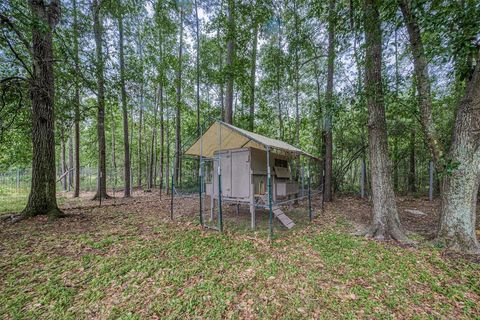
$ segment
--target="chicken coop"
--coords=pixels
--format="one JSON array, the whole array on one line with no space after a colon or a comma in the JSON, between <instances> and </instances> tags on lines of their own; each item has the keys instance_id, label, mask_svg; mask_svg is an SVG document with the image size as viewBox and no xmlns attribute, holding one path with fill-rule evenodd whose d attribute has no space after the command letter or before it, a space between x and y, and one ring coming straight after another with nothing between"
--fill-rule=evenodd
<instances>
[{"instance_id":1,"label":"chicken coop","mask_svg":"<svg viewBox=\"0 0 480 320\"><path fill-rule=\"evenodd\" d=\"M309 214L311 218L310 170L299 166L301 156L311 160L320 160L312 155L300 149L285 142L248 131L220 121L216 121L185 151L185 155L198 157L200 165L199 172L200 220L203 226L205 219L205 206L208 201L210 214L213 218L215 207L218 212L218 229L222 230L222 203L249 206L250 212L252 229L256 227L256 209L265 209L269 211L269 224L272 229L272 220L275 218L288 229L292 228L295 224L283 211L280 205L308 198ZM291 169L296 164L295 172Z\"/></svg>"}]
</instances>

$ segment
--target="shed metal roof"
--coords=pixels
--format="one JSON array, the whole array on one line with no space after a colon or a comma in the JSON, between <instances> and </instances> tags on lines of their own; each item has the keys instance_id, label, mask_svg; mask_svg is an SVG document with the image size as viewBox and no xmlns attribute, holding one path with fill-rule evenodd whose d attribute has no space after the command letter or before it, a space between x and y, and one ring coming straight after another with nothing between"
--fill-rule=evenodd
<instances>
[{"instance_id":1,"label":"shed metal roof","mask_svg":"<svg viewBox=\"0 0 480 320\"><path fill-rule=\"evenodd\" d=\"M185 153L188 155L201 156L209 158L213 157L216 151L242 148L249 147L265 150L269 148L274 152L278 152L292 157L303 155L313 158L318 158L302 150L283 141L271 138L255 133L239 128L221 121L216 121L206 131Z\"/></svg>"}]
</instances>

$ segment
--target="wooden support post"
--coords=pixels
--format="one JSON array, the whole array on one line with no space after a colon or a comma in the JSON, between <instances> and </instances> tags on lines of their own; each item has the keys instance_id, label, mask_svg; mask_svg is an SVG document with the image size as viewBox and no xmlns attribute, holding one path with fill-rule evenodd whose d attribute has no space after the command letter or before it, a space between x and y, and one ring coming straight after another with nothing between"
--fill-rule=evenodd
<instances>
[{"instance_id":1,"label":"wooden support post","mask_svg":"<svg viewBox=\"0 0 480 320\"><path fill-rule=\"evenodd\" d=\"M223 228L222 209L222 193L221 174L221 169L220 160L219 158L218 175L218 228L220 232L223 232Z\"/></svg>"},{"instance_id":2,"label":"wooden support post","mask_svg":"<svg viewBox=\"0 0 480 320\"><path fill-rule=\"evenodd\" d=\"M267 181L268 195L269 215L269 240L272 241L273 237L273 218L272 197L271 182L271 178L270 157L270 149L268 145L266 149L267 159Z\"/></svg>"},{"instance_id":3,"label":"wooden support post","mask_svg":"<svg viewBox=\"0 0 480 320\"><path fill-rule=\"evenodd\" d=\"M253 181L253 173L251 169L250 172L250 182L249 180L250 188L250 193L249 191L250 199L250 204L251 224L251 229L255 229L256 225L256 221L255 204L255 195L254 197L255 191L255 187Z\"/></svg>"}]
</instances>

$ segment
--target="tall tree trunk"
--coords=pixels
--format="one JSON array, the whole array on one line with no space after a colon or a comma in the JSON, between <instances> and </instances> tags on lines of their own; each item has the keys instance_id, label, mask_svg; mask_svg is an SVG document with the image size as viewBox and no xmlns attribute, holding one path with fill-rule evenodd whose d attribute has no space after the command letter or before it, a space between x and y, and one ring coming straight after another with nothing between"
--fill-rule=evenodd
<instances>
[{"instance_id":1,"label":"tall tree trunk","mask_svg":"<svg viewBox=\"0 0 480 320\"><path fill-rule=\"evenodd\" d=\"M235 15L235 0L228 0L228 22L227 45L227 56L226 61L227 73L226 94L225 117L225 121L230 124L233 124L233 100L234 96L233 89L234 85L235 63Z\"/></svg>"},{"instance_id":2,"label":"tall tree trunk","mask_svg":"<svg viewBox=\"0 0 480 320\"><path fill-rule=\"evenodd\" d=\"M75 88L74 111L74 131L75 141L74 172L75 176L74 183L74 197L79 197L80 193L80 87L79 82L80 66L79 59L78 36L78 17L77 0L73 0L73 32L75 72L75 82L74 84Z\"/></svg>"},{"instance_id":3,"label":"tall tree trunk","mask_svg":"<svg viewBox=\"0 0 480 320\"><path fill-rule=\"evenodd\" d=\"M474 253L480 253L480 246L475 232L477 200L480 180L480 51L479 49L475 70L467 85L466 92L460 103L456 116L452 141L448 156L451 162L455 166L451 173L445 175L442 183L441 210L437 240L449 248Z\"/></svg>"},{"instance_id":4,"label":"tall tree trunk","mask_svg":"<svg viewBox=\"0 0 480 320\"><path fill-rule=\"evenodd\" d=\"M182 86L182 70L183 48L183 33L184 15L183 8L180 8L180 33L179 35L180 39L179 43L178 62L177 78L176 89L177 96L176 107L176 114L175 121L176 119L175 132L175 151L174 180L176 185L178 185L180 175L181 151L181 122Z\"/></svg>"},{"instance_id":5,"label":"tall tree trunk","mask_svg":"<svg viewBox=\"0 0 480 320\"><path fill-rule=\"evenodd\" d=\"M250 95L249 118L249 130L252 131L254 130L255 106L255 98L256 76L256 70L257 62L256 64L257 57L258 35L258 23L255 21L253 21L253 31L252 29L253 37L253 41L252 54L251 63L252 63L251 67L250 82Z\"/></svg>"},{"instance_id":6,"label":"tall tree trunk","mask_svg":"<svg viewBox=\"0 0 480 320\"><path fill-rule=\"evenodd\" d=\"M127 97L125 85L125 69L124 46L124 34L123 17L121 12L118 17L119 39L119 53L120 75L121 98L122 106L123 126L124 148L124 197L129 197L131 196L130 192L131 188L130 183L131 167L130 160L130 154L129 133L128 120Z\"/></svg>"},{"instance_id":7,"label":"tall tree trunk","mask_svg":"<svg viewBox=\"0 0 480 320\"><path fill-rule=\"evenodd\" d=\"M325 141L325 186L324 200L328 202L332 201L332 188L333 166L333 145L332 122L333 96L334 67L335 57L335 27L336 21L335 4L335 0L330 0L329 5L328 39L327 73L326 104L326 109L324 129Z\"/></svg>"},{"instance_id":8,"label":"tall tree trunk","mask_svg":"<svg viewBox=\"0 0 480 320\"><path fill-rule=\"evenodd\" d=\"M316 51L315 54L314 69L314 73L316 84L316 102L317 106L316 108L317 112L322 113L321 96L321 89L320 76L318 64L318 56ZM318 152L319 150L320 154L323 150L323 146L322 139L317 139ZM316 131L317 131L320 136L321 134L321 126L320 122L317 122L317 126ZM320 172L324 169L322 164L322 168L318 171ZM323 179L323 174L322 177Z\"/></svg>"},{"instance_id":9,"label":"tall tree trunk","mask_svg":"<svg viewBox=\"0 0 480 320\"><path fill-rule=\"evenodd\" d=\"M428 145L433 156L433 159L438 172L444 171L443 170L440 160L443 156L443 149L438 138L433 120L432 111L432 104L430 80L427 63L419 28L414 14L406 0L399 0L400 9L401 9L409 35L411 47L414 59L414 69L416 80L418 96L418 102L420 107L421 121L425 137Z\"/></svg>"},{"instance_id":10,"label":"tall tree trunk","mask_svg":"<svg viewBox=\"0 0 480 320\"><path fill-rule=\"evenodd\" d=\"M412 49L419 103L421 111L421 122L427 142L432 152L437 171L441 173L444 169L442 162L447 162L454 169L445 175L441 184L441 202L440 219L437 234L437 241L452 249L473 252L480 252L480 246L475 231L476 210L480 173L480 51L477 52L477 63L471 78L467 81L466 91L458 107L450 149L445 161L440 161L443 157L443 149L439 142L435 130L432 113L432 101L427 63L417 19L412 9L405 0L398 0L409 35L410 44Z\"/></svg>"},{"instance_id":11,"label":"tall tree trunk","mask_svg":"<svg viewBox=\"0 0 480 320\"><path fill-rule=\"evenodd\" d=\"M200 30L198 12L198 7L197 0L194 1L195 12L196 38L196 97L197 129L197 134L201 133L200 132Z\"/></svg>"},{"instance_id":12,"label":"tall tree trunk","mask_svg":"<svg viewBox=\"0 0 480 320\"><path fill-rule=\"evenodd\" d=\"M74 163L74 158L73 153L74 155L73 146L73 138L71 133L71 129L70 132L68 140L68 170L69 172L67 176L68 176L68 191L70 191L73 186L73 179L74 171L73 173Z\"/></svg>"},{"instance_id":13,"label":"tall tree trunk","mask_svg":"<svg viewBox=\"0 0 480 320\"><path fill-rule=\"evenodd\" d=\"M144 97L144 90L143 55L143 45L140 41L138 44L138 48L140 60L142 65L141 72L140 96L139 116L138 135L137 157L138 167L137 187L140 191L142 188L142 171L143 173L142 166L142 148L143 144L142 141L143 119Z\"/></svg>"},{"instance_id":14,"label":"tall tree trunk","mask_svg":"<svg viewBox=\"0 0 480 320\"><path fill-rule=\"evenodd\" d=\"M394 191L398 191L399 189L399 166L397 161L398 157L398 137L395 135L393 138L393 152L392 154L393 158L392 162L395 164L393 168L393 185Z\"/></svg>"},{"instance_id":15,"label":"tall tree trunk","mask_svg":"<svg viewBox=\"0 0 480 320\"><path fill-rule=\"evenodd\" d=\"M299 41L298 36L300 32L299 27L298 11L297 4L297 0L293 1L294 9L295 38L295 48L294 52L295 60L294 64L295 72L295 80L294 78L295 84L295 144L299 147L300 135L300 125L299 102L299 83L300 79L299 72ZM297 162L297 177L299 173L299 162Z\"/></svg>"},{"instance_id":16,"label":"tall tree trunk","mask_svg":"<svg viewBox=\"0 0 480 320\"><path fill-rule=\"evenodd\" d=\"M98 147L98 178L97 191L94 199L102 198L104 199L109 198L106 191L106 151L105 128L105 90L103 50L102 35L103 31L102 20L100 13L100 5L98 0L93 0L92 5L94 27L94 34L96 49L96 73L98 90L97 97L98 104L97 125Z\"/></svg>"},{"instance_id":17,"label":"tall tree trunk","mask_svg":"<svg viewBox=\"0 0 480 320\"><path fill-rule=\"evenodd\" d=\"M31 188L27 204L22 213L22 217L27 217L44 214L54 217L63 215L57 205L56 194L55 150L54 117L54 98L55 88L53 64L54 59L52 41L53 30L60 17L60 4L58 0L52 0L48 6L43 1L29 0L29 6L33 15L42 26L40 27L36 24L32 24L32 61L33 69L30 90L32 109L32 175Z\"/></svg>"},{"instance_id":18,"label":"tall tree trunk","mask_svg":"<svg viewBox=\"0 0 480 320\"><path fill-rule=\"evenodd\" d=\"M382 41L379 12L379 5L378 0L365 0L364 7L364 21L366 48L365 81L365 86L369 116L368 121L370 159L371 165L371 176L373 207L373 219L372 224L366 232L366 235L381 240L394 239L400 241L407 241L404 231L400 223L396 206L396 202L392 184L388 154L387 131L384 105L383 103L382 76L381 72L382 60Z\"/></svg>"},{"instance_id":19,"label":"tall tree trunk","mask_svg":"<svg viewBox=\"0 0 480 320\"><path fill-rule=\"evenodd\" d=\"M413 127L410 133L410 146L409 161L409 165L408 186L408 191L412 194L416 193L416 174L415 153L415 147L416 135L415 130Z\"/></svg>"},{"instance_id":20,"label":"tall tree trunk","mask_svg":"<svg viewBox=\"0 0 480 320\"><path fill-rule=\"evenodd\" d=\"M60 137L61 143L61 173L62 179L61 177L62 188L64 192L67 190L67 175L65 175L68 169L67 167L66 158L66 147L65 136L64 127L62 126L60 127L60 131L61 139Z\"/></svg>"},{"instance_id":21,"label":"tall tree trunk","mask_svg":"<svg viewBox=\"0 0 480 320\"><path fill-rule=\"evenodd\" d=\"M171 184L170 178L171 180L170 171L170 132L169 128L170 120L170 114L167 108L166 132L166 169L165 167L166 177L165 181L166 183L166 193L168 196ZM167 101L167 107L168 105L168 100ZM167 98L168 99L168 95Z\"/></svg>"},{"instance_id":22,"label":"tall tree trunk","mask_svg":"<svg viewBox=\"0 0 480 320\"><path fill-rule=\"evenodd\" d=\"M158 89L156 89L155 91L156 99L155 97L154 116L154 124L152 128L152 136L150 152L150 157L149 178L149 184L150 188L154 188L155 178L155 174L154 170L156 163L156 147L155 149L157 138L157 121L159 104Z\"/></svg>"},{"instance_id":23,"label":"tall tree trunk","mask_svg":"<svg viewBox=\"0 0 480 320\"><path fill-rule=\"evenodd\" d=\"M222 24L221 21L221 16L223 12L223 0L222 0L220 4L220 10L218 14L218 18L217 33L216 38L217 36L219 55L218 54L219 60L219 71L220 75L219 84L219 97L220 109L221 121L225 121L224 88L223 62L224 58L224 54L222 42L220 40L220 32Z\"/></svg>"},{"instance_id":24,"label":"tall tree trunk","mask_svg":"<svg viewBox=\"0 0 480 320\"><path fill-rule=\"evenodd\" d=\"M116 131L115 112L112 105L111 112L111 124L112 122L111 129L111 141L112 147L111 158L111 162L113 170L113 179L114 183L113 187L114 193L116 189L117 178L117 174L116 153L116 144L115 133Z\"/></svg>"},{"instance_id":25,"label":"tall tree trunk","mask_svg":"<svg viewBox=\"0 0 480 320\"><path fill-rule=\"evenodd\" d=\"M160 118L160 184L159 189L160 195L162 194L164 173L164 164L165 134L164 114L163 93L164 77L164 73L163 62L164 64L163 55L163 40L161 30L159 27L159 55L160 59L159 80L159 96ZM168 185L168 180L165 184Z\"/></svg>"},{"instance_id":26,"label":"tall tree trunk","mask_svg":"<svg viewBox=\"0 0 480 320\"><path fill-rule=\"evenodd\" d=\"M160 162L159 167L160 165L160 171L159 175L160 179L160 195L162 192L162 190L164 186L163 184L164 172L164 161L165 137L164 113L163 96L163 84L161 83L159 88L160 92L159 91L160 105Z\"/></svg>"},{"instance_id":27,"label":"tall tree trunk","mask_svg":"<svg viewBox=\"0 0 480 320\"><path fill-rule=\"evenodd\" d=\"M283 115L282 107L281 92L281 82L283 67L283 60L282 63L276 63L276 89L278 114L279 126L279 136L280 140L284 140L284 136ZM278 29L277 42L279 58L280 59L280 55L282 52L282 47L280 19L277 17L279 25Z\"/></svg>"}]
</instances>

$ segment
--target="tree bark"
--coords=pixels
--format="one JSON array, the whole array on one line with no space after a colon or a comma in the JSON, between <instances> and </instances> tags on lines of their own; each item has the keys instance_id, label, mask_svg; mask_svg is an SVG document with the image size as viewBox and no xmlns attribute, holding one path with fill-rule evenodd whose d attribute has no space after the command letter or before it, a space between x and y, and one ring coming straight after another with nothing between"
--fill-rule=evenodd
<instances>
[{"instance_id":1,"label":"tree bark","mask_svg":"<svg viewBox=\"0 0 480 320\"><path fill-rule=\"evenodd\" d=\"M415 160L416 154L415 149L416 135L415 130L413 127L410 133L410 144L409 165L408 186L408 190L411 194L415 194L417 190L416 189L416 165Z\"/></svg>"},{"instance_id":2,"label":"tree bark","mask_svg":"<svg viewBox=\"0 0 480 320\"><path fill-rule=\"evenodd\" d=\"M31 188L27 204L22 213L22 217L29 217L37 215L47 215L53 218L64 215L57 206L56 195L56 174L55 169L54 98L55 91L52 36L54 29L60 18L60 4L58 0L52 0L48 6L44 1L36 0L29 0L29 6L36 23L32 24L32 77L30 85L30 93L32 108L32 175Z\"/></svg>"},{"instance_id":3,"label":"tree bark","mask_svg":"<svg viewBox=\"0 0 480 320\"><path fill-rule=\"evenodd\" d=\"M226 95L225 115L225 119L226 123L233 124L233 100L234 96L233 89L234 85L235 61L235 18L234 14L235 10L235 0L228 0L228 22L227 45L227 55L226 62L227 72Z\"/></svg>"},{"instance_id":4,"label":"tree bark","mask_svg":"<svg viewBox=\"0 0 480 320\"><path fill-rule=\"evenodd\" d=\"M97 125L98 149L98 180L97 191L94 199L102 198L103 199L109 198L106 189L106 151L105 128L105 91L104 68L102 35L103 31L102 20L100 13L100 5L98 0L93 0L92 3L93 18L94 26L93 25L96 50L96 73L98 90L97 97L98 104Z\"/></svg>"},{"instance_id":5,"label":"tree bark","mask_svg":"<svg viewBox=\"0 0 480 320\"><path fill-rule=\"evenodd\" d=\"M138 48L140 60L142 65L141 70L140 98L139 115L138 138L137 155L138 169L137 186L138 190L142 190L142 145L143 145L142 141L143 119L144 97L144 81L143 58L143 45L140 41L138 44Z\"/></svg>"},{"instance_id":6,"label":"tree bark","mask_svg":"<svg viewBox=\"0 0 480 320\"><path fill-rule=\"evenodd\" d=\"M79 82L80 66L79 59L78 36L78 17L77 0L73 0L73 33L75 69L75 82L74 84L75 88L74 111L74 142L75 146L74 165L74 193L73 197L79 197L80 193L80 87Z\"/></svg>"},{"instance_id":7,"label":"tree bark","mask_svg":"<svg viewBox=\"0 0 480 320\"><path fill-rule=\"evenodd\" d=\"M332 121L333 97L334 66L335 58L335 27L336 21L335 4L335 0L330 0L329 5L328 39L327 73L326 104L326 109L324 129L325 141L325 187L324 200L328 202L332 201L332 188L333 166L333 144Z\"/></svg>"},{"instance_id":8,"label":"tree bark","mask_svg":"<svg viewBox=\"0 0 480 320\"><path fill-rule=\"evenodd\" d=\"M74 163L74 159L73 152L74 154L73 147L73 140L71 132L71 130L69 130L68 145L68 168L69 172L67 176L68 176L68 179L67 188L69 192L73 186L73 178L74 172L73 174Z\"/></svg>"},{"instance_id":9,"label":"tree bark","mask_svg":"<svg viewBox=\"0 0 480 320\"><path fill-rule=\"evenodd\" d=\"M125 69L124 46L124 36L123 17L121 11L118 18L119 38L119 53L120 75L121 98L122 106L123 126L124 148L124 197L131 197L130 190L131 190L130 183L131 168L130 159L129 129L128 122L127 96L126 92L125 83Z\"/></svg>"},{"instance_id":10,"label":"tree bark","mask_svg":"<svg viewBox=\"0 0 480 320\"><path fill-rule=\"evenodd\" d=\"M159 91L157 88L155 91L156 99L155 98L154 114L154 124L152 130L152 136L150 152L150 156L149 179L149 187L152 188L155 186L155 175L156 177L154 170L156 163L156 147L155 149L157 138L157 128L159 101Z\"/></svg>"},{"instance_id":11,"label":"tree bark","mask_svg":"<svg viewBox=\"0 0 480 320\"><path fill-rule=\"evenodd\" d=\"M196 38L196 110L197 120L196 118L197 124L197 134L200 134L200 30L198 12L198 7L197 0L194 1L195 13Z\"/></svg>"},{"instance_id":12,"label":"tree bark","mask_svg":"<svg viewBox=\"0 0 480 320\"><path fill-rule=\"evenodd\" d=\"M176 88L177 97L176 106L176 110L175 141L175 151L174 178L175 184L178 185L180 175L181 151L181 122L182 86L182 70L183 48L183 33L184 15L183 8L180 8L180 25L178 61L177 79Z\"/></svg>"},{"instance_id":13,"label":"tree bark","mask_svg":"<svg viewBox=\"0 0 480 320\"><path fill-rule=\"evenodd\" d=\"M284 140L284 136L283 113L282 109L281 90L281 81L282 71L283 65L279 62L276 66L276 78L277 106L278 110L279 130L279 136L280 140ZM280 19L278 19L279 26L277 38L278 51L279 59L281 58L280 56L282 52L281 42L282 44L281 36L281 32Z\"/></svg>"},{"instance_id":14,"label":"tree bark","mask_svg":"<svg viewBox=\"0 0 480 320\"><path fill-rule=\"evenodd\" d=\"M480 253L480 245L475 233L477 200L480 180L480 49L473 75L467 85L466 92L461 101L457 112L451 146L448 156L453 170L444 177L442 185L440 222L436 240L451 249L475 253Z\"/></svg>"},{"instance_id":15,"label":"tree bark","mask_svg":"<svg viewBox=\"0 0 480 320\"><path fill-rule=\"evenodd\" d=\"M365 86L369 116L368 121L369 145L371 168L371 176L373 208L373 218L372 225L364 232L367 236L382 240L394 239L400 241L408 241L406 237L398 216L390 171L388 154L387 131L383 96L381 71L382 61L382 43L378 0L364 0L364 21L366 48Z\"/></svg>"},{"instance_id":16,"label":"tree bark","mask_svg":"<svg viewBox=\"0 0 480 320\"><path fill-rule=\"evenodd\" d=\"M163 183L164 173L164 164L165 134L164 115L163 94L163 85L164 84L160 83L159 91L160 105L160 165L159 163L160 169L160 187L159 185L160 191L160 195L161 195L163 187L164 187Z\"/></svg>"},{"instance_id":17,"label":"tree bark","mask_svg":"<svg viewBox=\"0 0 480 320\"><path fill-rule=\"evenodd\" d=\"M250 84L250 96L249 117L249 130L253 132L254 128L255 108L255 98L256 76L257 57L258 35L258 23L255 21L253 21L253 31L252 29L253 37L252 57L251 59L252 67L251 65Z\"/></svg>"},{"instance_id":18,"label":"tree bark","mask_svg":"<svg viewBox=\"0 0 480 320\"><path fill-rule=\"evenodd\" d=\"M295 144L299 147L300 137L300 125L299 102L299 86L300 78L299 73L300 69L299 64L299 39L298 37L300 32L299 27L297 0L293 0L294 10L294 19L295 35L294 44L295 42L294 51L294 66L295 74L294 78L295 84L294 82L295 88ZM300 167L299 162L297 162L297 176L299 175Z\"/></svg>"},{"instance_id":19,"label":"tree bark","mask_svg":"<svg viewBox=\"0 0 480 320\"><path fill-rule=\"evenodd\" d=\"M66 148L65 135L65 131L63 126L60 127L61 153L61 173L62 179L61 177L62 188L64 192L67 191L67 175L65 175L68 169L66 161Z\"/></svg>"},{"instance_id":20,"label":"tree bark","mask_svg":"<svg viewBox=\"0 0 480 320\"><path fill-rule=\"evenodd\" d=\"M159 98L158 96L159 101L160 115L160 174L160 182L159 191L161 197L163 187L164 187L163 181L164 175L164 165L165 133L164 114L163 93L164 75L163 62L164 64L163 57L163 44L162 31L159 25L159 55L160 59L159 72ZM168 185L168 180L165 184Z\"/></svg>"}]
</instances>

